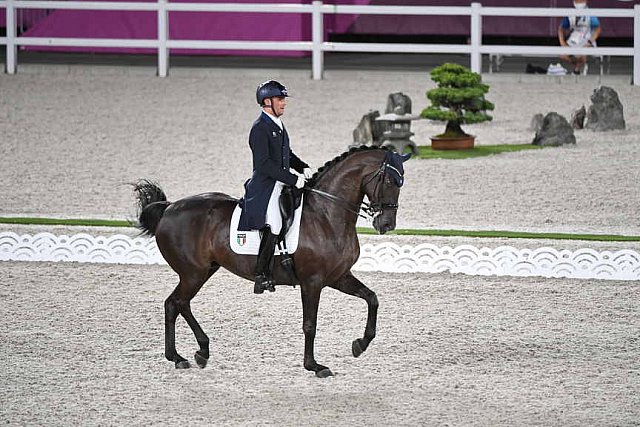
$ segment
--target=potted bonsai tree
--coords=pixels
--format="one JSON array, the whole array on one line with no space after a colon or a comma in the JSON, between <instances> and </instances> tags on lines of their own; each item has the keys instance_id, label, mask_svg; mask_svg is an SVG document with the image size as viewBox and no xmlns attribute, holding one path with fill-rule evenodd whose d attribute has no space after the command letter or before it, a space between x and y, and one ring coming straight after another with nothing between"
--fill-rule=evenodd
<instances>
[{"instance_id":1,"label":"potted bonsai tree","mask_svg":"<svg viewBox=\"0 0 640 427\"><path fill-rule=\"evenodd\" d=\"M481 83L481 76L465 67L457 64L446 63L432 70L431 79L436 82L438 87L430 90L425 94L432 104L421 112L421 117L433 120L446 122L445 133L431 137L432 149L439 150L469 149L474 147L475 136L466 134L461 128L461 124L478 123L493 120L485 111L494 109L494 105L485 99L485 94L489 91L489 86Z\"/></svg>"}]
</instances>

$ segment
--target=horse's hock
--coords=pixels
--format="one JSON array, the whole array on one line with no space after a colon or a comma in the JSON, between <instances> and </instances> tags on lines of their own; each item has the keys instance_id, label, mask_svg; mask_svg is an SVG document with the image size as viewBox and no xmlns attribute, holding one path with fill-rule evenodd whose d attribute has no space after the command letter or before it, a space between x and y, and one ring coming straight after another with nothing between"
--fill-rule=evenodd
<instances>
[{"instance_id":1,"label":"horse's hock","mask_svg":"<svg viewBox=\"0 0 640 427\"><path fill-rule=\"evenodd\" d=\"M359 125L353 131L353 146L368 145L387 147L399 153L404 153L409 149L412 153L418 155L417 145L410 139L414 134L410 129L411 121L419 119L419 116L411 114L412 103L410 97L400 92L389 94L384 115L382 115L376 110L371 110L361 118Z\"/></svg>"}]
</instances>

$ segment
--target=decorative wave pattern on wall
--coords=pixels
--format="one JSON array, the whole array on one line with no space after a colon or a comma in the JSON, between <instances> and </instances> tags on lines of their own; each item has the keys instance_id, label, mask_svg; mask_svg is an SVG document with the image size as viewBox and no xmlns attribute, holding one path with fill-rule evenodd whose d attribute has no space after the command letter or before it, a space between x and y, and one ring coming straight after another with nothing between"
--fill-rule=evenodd
<instances>
[{"instance_id":1,"label":"decorative wave pattern on wall","mask_svg":"<svg viewBox=\"0 0 640 427\"><path fill-rule=\"evenodd\" d=\"M640 280L640 253L632 250L598 251L587 248L570 251L544 247L536 249L519 249L509 246L493 248L480 248L470 245L461 245L456 247L440 246L425 243L414 246L386 242L379 244L362 244L360 257L353 270L407 273L437 273L446 271L471 275L528 276L575 278L590 278L614 280ZM19 235L12 232L0 232L0 261L37 261L138 264L165 264L153 238L116 235L107 237L78 234L70 236L45 233Z\"/></svg>"},{"instance_id":2,"label":"decorative wave pattern on wall","mask_svg":"<svg viewBox=\"0 0 640 427\"><path fill-rule=\"evenodd\" d=\"M600 252L586 248L573 251L543 247L536 249L519 249L509 246L503 246L495 248L480 248L470 245L462 245L454 247L444 246L440 247L432 244L420 244L416 246L402 246L392 243L384 243L379 245L363 245L360 257L356 266L361 270L390 272L419 272L432 273L448 271L452 273L461 273L473 275L524 276L559 277L572 278L591 278L617 280L640 280L640 253L631 250L605 251Z\"/></svg>"}]
</instances>

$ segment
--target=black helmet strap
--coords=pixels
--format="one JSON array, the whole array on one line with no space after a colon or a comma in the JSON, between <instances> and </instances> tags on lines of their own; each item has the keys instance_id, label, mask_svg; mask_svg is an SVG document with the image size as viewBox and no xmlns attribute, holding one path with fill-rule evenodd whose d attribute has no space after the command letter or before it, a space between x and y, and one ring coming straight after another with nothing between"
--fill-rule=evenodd
<instances>
[{"instance_id":1,"label":"black helmet strap","mask_svg":"<svg viewBox=\"0 0 640 427\"><path fill-rule=\"evenodd\" d=\"M263 99L263 107L265 106L269 107L272 111L274 117L278 118L281 116L277 114L273 106L273 98L276 98L274 97L270 97L268 98L271 102L269 105L265 104ZM266 97L265 99L267 99Z\"/></svg>"}]
</instances>

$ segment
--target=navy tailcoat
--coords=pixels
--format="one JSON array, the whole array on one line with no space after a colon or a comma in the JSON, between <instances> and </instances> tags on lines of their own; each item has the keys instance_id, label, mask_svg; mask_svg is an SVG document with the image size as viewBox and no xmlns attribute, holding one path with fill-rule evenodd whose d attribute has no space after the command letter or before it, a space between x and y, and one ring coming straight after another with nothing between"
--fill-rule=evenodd
<instances>
[{"instance_id":1,"label":"navy tailcoat","mask_svg":"<svg viewBox=\"0 0 640 427\"><path fill-rule=\"evenodd\" d=\"M257 230L266 226L266 214L268 203L276 181L293 186L297 181L297 176L289 171L290 167L301 173L309 166L295 155L290 148L288 135L286 129L282 129L270 118L263 112L252 126L249 137L249 144L252 152L253 162L253 170L252 177L245 182L245 194L241 204L243 208L238 227L239 231Z\"/></svg>"}]
</instances>

